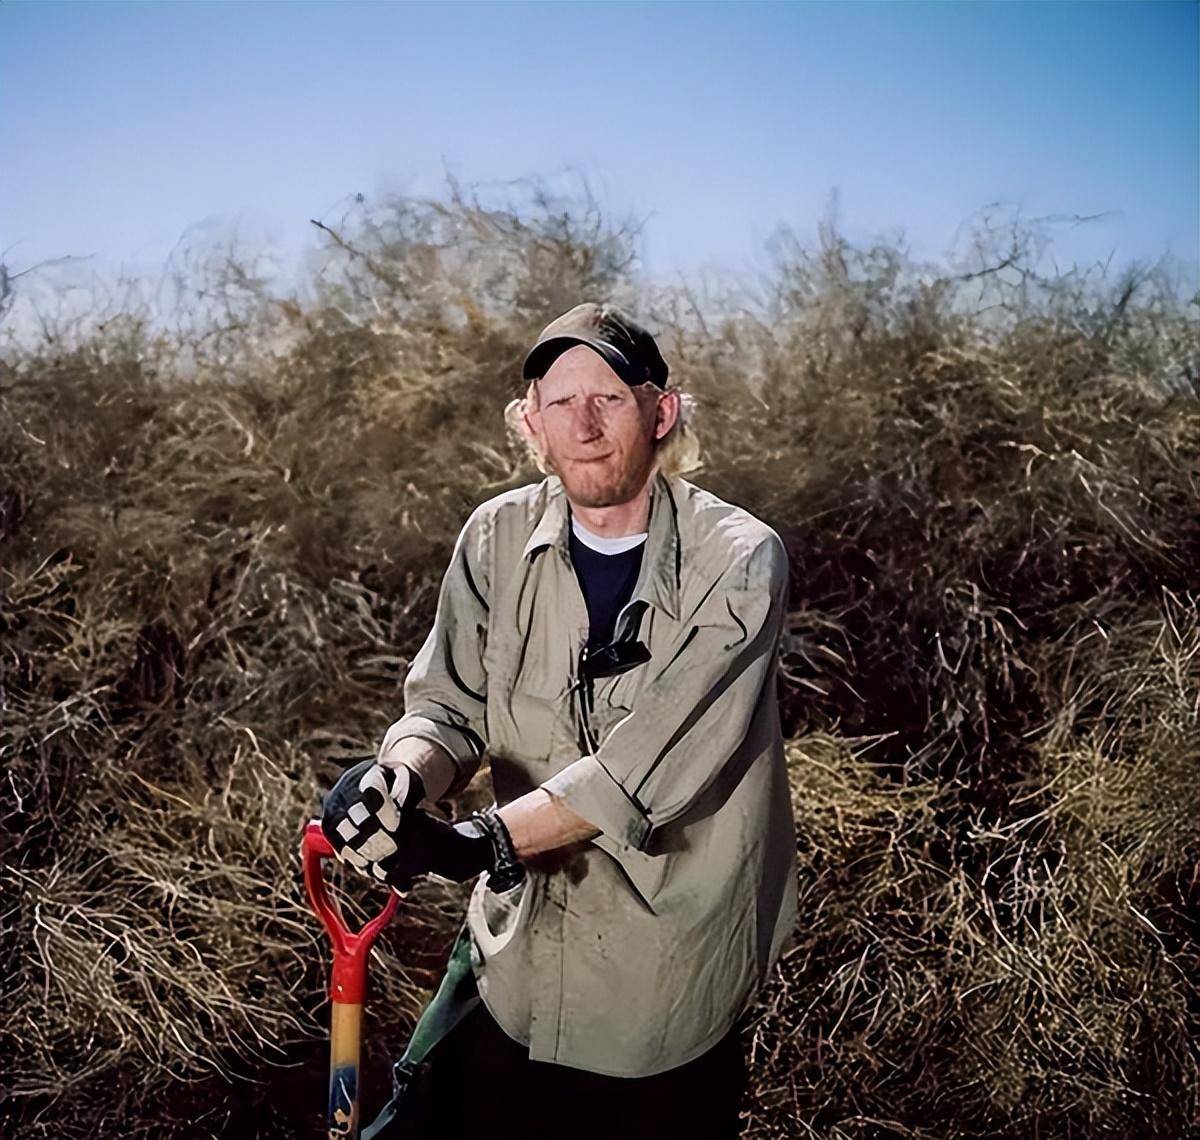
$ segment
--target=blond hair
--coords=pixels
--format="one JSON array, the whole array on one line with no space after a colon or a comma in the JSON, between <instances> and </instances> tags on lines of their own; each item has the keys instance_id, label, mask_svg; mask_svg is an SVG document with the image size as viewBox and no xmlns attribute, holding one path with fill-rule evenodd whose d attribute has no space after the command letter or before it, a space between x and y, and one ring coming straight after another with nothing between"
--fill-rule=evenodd
<instances>
[{"instance_id":1,"label":"blond hair","mask_svg":"<svg viewBox=\"0 0 1200 1140\"><path fill-rule=\"evenodd\" d=\"M679 414L666 435L655 441L655 469L667 476L679 476L696 469L702 465L699 442L692 423L695 409L695 399L672 384L660 391L678 393L680 400ZM527 410L536 411L541 403L535 378L530 383L525 395L509 401L504 410L505 425L510 435L525 448L535 466L543 474L550 473L535 440L528 432L521 417ZM647 382L642 388L655 387Z\"/></svg>"}]
</instances>

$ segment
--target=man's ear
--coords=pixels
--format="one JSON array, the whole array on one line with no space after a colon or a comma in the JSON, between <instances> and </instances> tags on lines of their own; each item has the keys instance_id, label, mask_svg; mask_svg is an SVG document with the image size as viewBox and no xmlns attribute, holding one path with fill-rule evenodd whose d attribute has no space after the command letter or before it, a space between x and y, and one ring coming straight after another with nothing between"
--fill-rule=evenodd
<instances>
[{"instance_id":1,"label":"man's ear","mask_svg":"<svg viewBox=\"0 0 1200 1140\"><path fill-rule=\"evenodd\" d=\"M538 413L531 412L528 399L522 399L520 405L518 428L523 438L531 445L537 446L537 434L531 416Z\"/></svg>"},{"instance_id":2,"label":"man's ear","mask_svg":"<svg viewBox=\"0 0 1200 1140\"><path fill-rule=\"evenodd\" d=\"M671 390L658 399L656 411L655 430L655 439L661 439L671 430L679 416L680 410L680 397L677 390Z\"/></svg>"}]
</instances>

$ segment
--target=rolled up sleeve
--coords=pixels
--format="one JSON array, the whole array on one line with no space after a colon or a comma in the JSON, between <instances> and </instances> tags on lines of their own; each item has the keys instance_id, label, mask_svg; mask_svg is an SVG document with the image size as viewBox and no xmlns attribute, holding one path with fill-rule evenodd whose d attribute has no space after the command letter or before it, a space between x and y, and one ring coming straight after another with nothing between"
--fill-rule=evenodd
<instances>
[{"instance_id":1,"label":"rolled up sleeve","mask_svg":"<svg viewBox=\"0 0 1200 1140\"><path fill-rule=\"evenodd\" d=\"M490 521L478 507L461 530L440 587L435 621L423 645L413 659L404 683L404 715L388 729L381 752L403 738L419 738L440 746L453 759L457 774L446 794L453 794L465 787L479 767L486 744L484 732L488 680L484 663L488 623Z\"/></svg>"},{"instance_id":2,"label":"rolled up sleeve","mask_svg":"<svg viewBox=\"0 0 1200 1140\"><path fill-rule=\"evenodd\" d=\"M611 729L595 753L576 760L541 785L583 818L620 843L645 852L654 830L682 817L710 791L737 756L773 677L786 605L789 572L786 551L777 535L772 532L748 554L734 561L714 585L638 693L634 709Z\"/></svg>"}]
</instances>

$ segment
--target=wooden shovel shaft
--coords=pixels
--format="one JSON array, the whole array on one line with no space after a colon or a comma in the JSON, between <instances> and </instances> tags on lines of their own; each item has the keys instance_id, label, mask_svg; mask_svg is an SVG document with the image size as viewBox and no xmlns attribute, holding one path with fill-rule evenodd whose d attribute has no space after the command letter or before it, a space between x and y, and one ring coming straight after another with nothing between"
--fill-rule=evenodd
<instances>
[{"instance_id":1,"label":"wooden shovel shaft","mask_svg":"<svg viewBox=\"0 0 1200 1140\"><path fill-rule=\"evenodd\" d=\"M332 1002L329 1093L328 1106L328 1135L330 1139L343 1138L357 1139L359 1132L358 1078L359 1072L362 1011L362 1004Z\"/></svg>"}]
</instances>

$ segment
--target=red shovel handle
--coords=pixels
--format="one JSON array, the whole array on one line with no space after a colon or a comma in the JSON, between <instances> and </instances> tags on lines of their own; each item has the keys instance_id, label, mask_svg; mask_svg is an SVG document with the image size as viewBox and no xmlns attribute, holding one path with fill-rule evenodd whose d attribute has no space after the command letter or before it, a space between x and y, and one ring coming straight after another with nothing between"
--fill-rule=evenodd
<instances>
[{"instance_id":1,"label":"red shovel handle","mask_svg":"<svg viewBox=\"0 0 1200 1140\"><path fill-rule=\"evenodd\" d=\"M372 942L394 914L399 898L393 891L382 911L355 933L349 930L336 903L329 895L321 864L323 860L335 858L334 851L322 831L319 821L312 820L305 826L301 846L304 879L307 896L331 939L334 959L330 990L331 1001L344 1004L361 1004L364 996L367 960Z\"/></svg>"}]
</instances>

